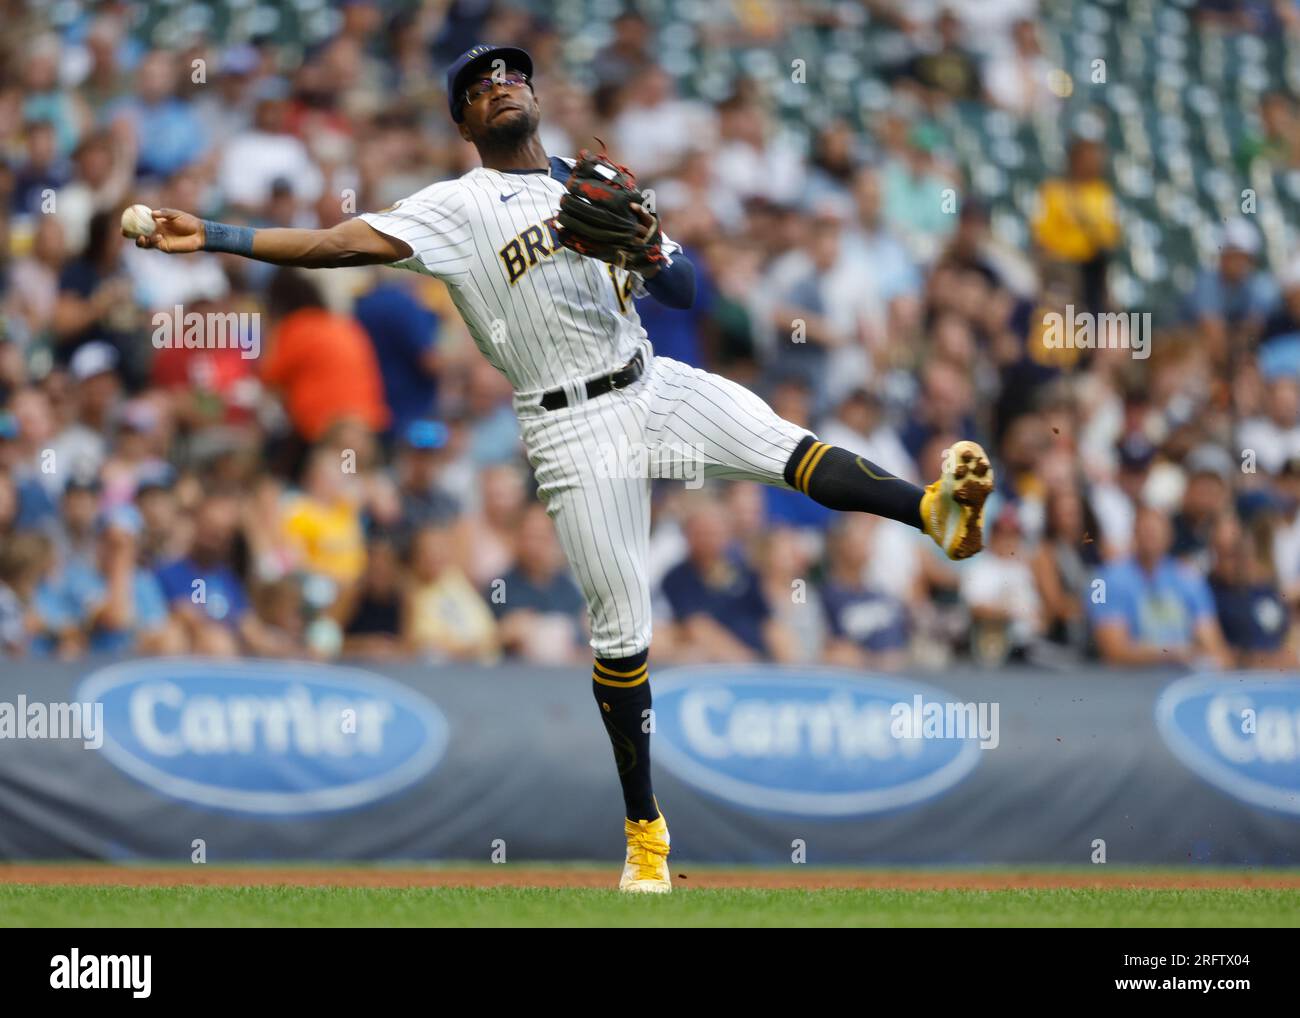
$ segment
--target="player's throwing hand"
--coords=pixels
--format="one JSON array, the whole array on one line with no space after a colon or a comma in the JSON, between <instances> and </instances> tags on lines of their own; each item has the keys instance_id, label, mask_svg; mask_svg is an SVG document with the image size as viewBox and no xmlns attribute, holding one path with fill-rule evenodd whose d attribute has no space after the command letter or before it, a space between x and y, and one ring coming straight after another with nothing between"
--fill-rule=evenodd
<instances>
[{"instance_id":1,"label":"player's throwing hand","mask_svg":"<svg viewBox=\"0 0 1300 1018\"><path fill-rule=\"evenodd\" d=\"M170 253L187 253L201 251L204 246L205 238L203 221L194 215L183 211L163 208L152 211L155 229L152 234L135 237L136 247L157 249Z\"/></svg>"}]
</instances>

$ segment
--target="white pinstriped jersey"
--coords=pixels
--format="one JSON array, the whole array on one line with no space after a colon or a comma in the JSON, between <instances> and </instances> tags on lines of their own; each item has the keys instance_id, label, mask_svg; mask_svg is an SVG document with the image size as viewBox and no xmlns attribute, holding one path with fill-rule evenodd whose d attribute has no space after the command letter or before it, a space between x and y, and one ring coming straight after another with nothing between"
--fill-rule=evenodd
<instances>
[{"instance_id":1,"label":"white pinstriped jersey","mask_svg":"<svg viewBox=\"0 0 1300 1018\"><path fill-rule=\"evenodd\" d=\"M544 502L588 604L594 654L616 660L641 652L652 638L652 609L647 565L651 477L725 477L785 486L783 468L807 430L779 418L759 397L731 381L668 358L651 356L637 382L589 400L578 381L611 372L649 345L632 300L643 292L640 278L559 246L552 227L572 161L551 157L549 171L507 173L479 168L456 180L435 184L383 211L360 217L379 231L409 243L414 255L394 265L444 279L480 350L513 384L521 435ZM548 412L535 399L542 390L564 387L569 404ZM664 237L665 255L679 248Z\"/></svg>"},{"instance_id":2,"label":"white pinstriped jersey","mask_svg":"<svg viewBox=\"0 0 1300 1018\"><path fill-rule=\"evenodd\" d=\"M384 210L359 217L383 233L410 244L414 257L392 264L444 280L479 349L509 380L517 395L527 397L572 381L606 374L626 364L646 339L632 298L644 294L640 277L559 246L553 224L573 161L551 157L549 171L504 172L479 167L454 180L434 184ZM664 236L663 251L668 256L679 248Z\"/></svg>"}]
</instances>

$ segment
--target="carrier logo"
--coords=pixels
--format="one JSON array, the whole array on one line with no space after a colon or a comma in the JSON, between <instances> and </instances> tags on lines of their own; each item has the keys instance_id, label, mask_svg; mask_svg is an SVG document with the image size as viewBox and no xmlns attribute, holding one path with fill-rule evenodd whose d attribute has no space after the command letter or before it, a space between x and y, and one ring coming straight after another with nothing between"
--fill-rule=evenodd
<instances>
[{"instance_id":1,"label":"carrier logo","mask_svg":"<svg viewBox=\"0 0 1300 1018\"><path fill-rule=\"evenodd\" d=\"M1300 680L1267 678L1250 673L1209 678L1191 678L1175 681L1163 691L1156 704L1156 719L1160 733L1175 756L1194 773L1234 797L1257 806L1300 815Z\"/></svg>"},{"instance_id":2,"label":"carrier logo","mask_svg":"<svg viewBox=\"0 0 1300 1018\"><path fill-rule=\"evenodd\" d=\"M975 768L981 755L978 740L899 738L891 731L891 708L920 694L927 702L952 700L947 694L916 683L830 670L694 668L670 671L655 679L655 759L673 774L706 793L749 809L808 817L839 818L882 812L925 801L951 789Z\"/></svg>"},{"instance_id":3,"label":"carrier logo","mask_svg":"<svg viewBox=\"0 0 1300 1018\"><path fill-rule=\"evenodd\" d=\"M393 794L432 772L445 751L449 730L442 712L430 701L393 681L362 670L303 663L233 662L178 659L118 664L95 672L79 686L80 698L103 705L103 755L119 769L160 793L201 806L255 814L286 816L357 808Z\"/></svg>"}]
</instances>

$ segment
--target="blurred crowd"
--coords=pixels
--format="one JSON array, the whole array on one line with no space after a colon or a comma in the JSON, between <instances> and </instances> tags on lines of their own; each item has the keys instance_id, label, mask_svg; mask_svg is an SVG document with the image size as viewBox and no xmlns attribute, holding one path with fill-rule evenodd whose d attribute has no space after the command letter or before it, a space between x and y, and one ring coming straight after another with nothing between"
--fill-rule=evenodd
<instances>
[{"instance_id":1,"label":"blurred crowd","mask_svg":"<svg viewBox=\"0 0 1300 1018\"><path fill-rule=\"evenodd\" d=\"M831 513L797 493L752 485L656 482L652 534L656 661L824 662L871 668L940 668L951 662L1294 667L1300 594L1300 263L1270 273L1249 217L1225 223L1219 259L1204 266L1176 315L1106 318L1110 345L1054 342L1053 317L1146 310L1113 306L1106 273L1121 234L1104 138L1074 133L1041 187L1029 245L1007 245L994 231L942 126L952 103L1002 108L1010 118L1055 117L1060 103L1036 2L720 5L709 45L775 45L792 19L835 21L843 7L896 28L908 44L888 70L890 98L865 126L835 112L801 125L775 116L771 80L737 75L725 98L699 99L682 70L659 63L658 27L631 9L610 18L599 49L575 54L542 10L500 3L339 4L326 39L303 49L258 36L237 43L199 34L163 49L136 35L131 3L47 6L5 0L0 75L0 657L77 657L95 652L572 663L588 658L585 610L522 455L507 384L479 356L439 282L386 269L284 270L217 253L173 257L132 247L118 232L122 208L136 202L257 226L327 226L473 168L477 158L448 123L441 68L477 40L523 45L534 54L547 152L572 156L599 138L652 189L666 230L696 262L700 298L688 312L637 302L655 350L750 385L783 416L921 485L938 476L942 449L963 436L984 442L999 474L981 557L954 565L914 529L869 516ZM1297 158L1294 100L1272 94L1245 162ZM227 315L235 341L223 350L184 343L179 311ZM1224 4L1206 4L1204 31L1237 31Z\"/></svg>"}]
</instances>

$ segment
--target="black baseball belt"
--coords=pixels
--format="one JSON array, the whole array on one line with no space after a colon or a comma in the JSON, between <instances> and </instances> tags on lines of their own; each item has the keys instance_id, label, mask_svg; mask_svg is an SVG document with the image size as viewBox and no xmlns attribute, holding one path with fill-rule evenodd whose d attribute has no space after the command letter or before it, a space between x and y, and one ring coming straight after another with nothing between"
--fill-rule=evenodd
<instances>
[{"instance_id":1,"label":"black baseball belt","mask_svg":"<svg viewBox=\"0 0 1300 1018\"><path fill-rule=\"evenodd\" d=\"M639 350L622 368L610 374L590 380L585 383L586 398L590 400L614 390L622 389L636 382L644 372L645 367L644 352ZM567 407L569 403L568 395L563 388L555 388L544 393L539 404L542 408L551 411Z\"/></svg>"}]
</instances>

